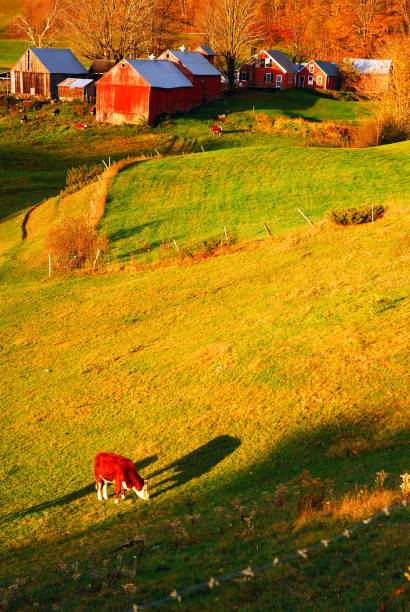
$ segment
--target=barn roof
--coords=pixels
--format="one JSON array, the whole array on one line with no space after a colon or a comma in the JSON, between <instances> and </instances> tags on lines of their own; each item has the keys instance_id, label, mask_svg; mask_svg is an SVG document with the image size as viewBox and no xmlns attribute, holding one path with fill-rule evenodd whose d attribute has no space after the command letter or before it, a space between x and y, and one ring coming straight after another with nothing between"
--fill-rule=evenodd
<instances>
[{"instance_id":1,"label":"barn roof","mask_svg":"<svg viewBox=\"0 0 410 612\"><path fill-rule=\"evenodd\" d=\"M287 72L291 72L296 73L298 70L298 66L289 60L289 59L284 53L279 50L274 50L272 49L265 52L273 59Z\"/></svg>"},{"instance_id":2,"label":"barn roof","mask_svg":"<svg viewBox=\"0 0 410 612\"><path fill-rule=\"evenodd\" d=\"M392 60L380 60L349 58L344 59L353 62L355 67L360 73L365 74L387 75L391 69Z\"/></svg>"},{"instance_id":3,"label":"barn roof","mask_svg":"<svg viewBox=\"0 0 410 612\"><path fill-rule=\"evenodd\" d=\"M169 51L187 68L192 75L197 76L221 76L221 74L201 53L190 51L179 51L171 49Z\"/></svg>"},{"instance_id":4,"label":"barn roof","mask_svg":"<svg viewBox=\"0 0 410 612\"><path fill-rule=\"evenodd\" d=\"M209 56L216 56L216 54L209 46L205 45L201 45L197 47L197 49L201 49Z\"/></svg>"},{"instance_id":5,"label":"barn roof","mask_svg":"<svg viewBox=\"0 0 410 612\"><path fill-rule=\"evenodd\" d=\"M83 88L90 84L94 82L94 80L92 79L82 79L68 78L57 85L60 86L72 88Z\"/></svg>"},{"instance_id":6,"label":"barn roof","mask_svg":"<svg viewBox=\"0 0 410 612\"><path fill-rule=\"evenodd\" d=\"M74 55L70 49L33 48L30 48L30 50L50 73L65 74L87 74L86 70Z\"/></svg>"},{"instance_id":7,"label":"barn roof","mask_svg":"<svg viewBox=\"0 0 410 612\"><path fill-rule=\"evenodd\" d=\"M314 61L319 68L328 76L339 76L340 74L338 66L333 62L328 62L316 60L314 60Z\"/></svg>"},{"instance_id":8,"label":"barn roof","mask_svg":"<svg viewBox=\"0 0 410 612\"><path fill-rule=\"evenodd\" d=\"M193 87L192 83L184 76L174 63L167 60L155 60L133 59L124 60L137 72L153 87L168 89L180 87ZM208 61L204 58L206 62Z\"/></svg>"}]
</instances>

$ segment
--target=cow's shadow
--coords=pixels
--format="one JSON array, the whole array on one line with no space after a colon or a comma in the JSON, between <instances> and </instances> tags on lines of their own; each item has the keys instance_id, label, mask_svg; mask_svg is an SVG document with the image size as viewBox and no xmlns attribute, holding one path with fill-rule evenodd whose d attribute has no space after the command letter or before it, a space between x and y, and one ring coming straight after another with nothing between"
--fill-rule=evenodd
<instances>
[{"instance_id":1,"label":"cow's shadow","mask_svg":"<svg viewBox=\"0 0 410 612\"><path fill-rule=\"evenodd\" d=\"M240 439L225 435L221 435L173 462L149 475L149 479L155 479L161 475L172 471L172 474L157 483L152 487L156 491L149 496L153 498L170 490L183 485L187 483L193 479L198 478L208 472L221 461L236 450L241 444Z\"/></svg>"},{"instance_id":2,"label":"cow's shadow","mask_svg":"<svg viewBox=\"0 0 410 612\"><path fill-rule=\"evenodd\" d=\"M62 496L55 499L40 503L20 511L0 516L0 523L21 518L34 513L65 505L71 502L82 498L88 495L95 490L95 482L94 482L79 489ZM144 470L149 465L157 460L157 455L153 455L135 463L137 470Z\"/></svg>"}]
</instances>

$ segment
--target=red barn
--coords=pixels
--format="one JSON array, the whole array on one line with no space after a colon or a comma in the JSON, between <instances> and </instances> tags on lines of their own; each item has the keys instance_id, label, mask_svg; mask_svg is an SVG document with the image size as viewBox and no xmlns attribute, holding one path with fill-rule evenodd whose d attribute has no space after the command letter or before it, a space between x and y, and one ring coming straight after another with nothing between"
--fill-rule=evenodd
<instances>
[{"instance_id":1,"label":"red barn","mask_svg":"<svg viewBox=\"0 0 410 612\"><path fill-rule=\"evenodd\" d=\"M180 51L169 49L159 56L159 59L168 60L177 65L179 69L190 81L193 85L194 89L193 95L194 105L199 105L219 98L221 94L221 74L203 54L195 51L184 51L182 46Z\"/></svg>"},{"instance_id":2,"label":"red barn","mask_svg":"<svg viewBox=\"0 0 410 612\"><path fill-rule=\"evenodd\" d=\"M285 54L278 50L261 50L250 59L246 64L242 65L239 71L239 87L269 88L281 88L279 89L295 87L296 81L297 65L291 62Z\"/></svg>"},{"instance_id":3,"label":"red barn","mask_svg":"<svg viewBox=\"0 0 410 612\"><path fill-rule=\"evenodd\" d=\"M300 88L318 88L336 90L340 88L340 73L337 65L332 62L327 62L315 60L311 60L302 67L297 74L297 86Z\"/></svg>"},{"instance_id":4,"label":"red barn","mask_svg":"<svg viewBox=\"0 0 410 612\"><path fill-rule=\"evenodd\" d=\"M119 124L124 123L137 123L142 120L152 123L159 114L166 113L173 114L179 111L185 111L193 106L193 85L172 62L160 60L124 59L103 76L96 84L97 90L96 117L97 121Z\"/></svg>"}]
</instances>

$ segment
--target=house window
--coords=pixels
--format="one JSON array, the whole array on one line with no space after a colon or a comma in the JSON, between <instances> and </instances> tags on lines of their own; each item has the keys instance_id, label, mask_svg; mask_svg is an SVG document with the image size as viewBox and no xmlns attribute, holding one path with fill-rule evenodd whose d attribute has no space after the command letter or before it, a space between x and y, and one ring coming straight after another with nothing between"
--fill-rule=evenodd
<instances>
[{"instance_id":1,"label":"house window","mask_svg":"<svg viewBox=\"0 0 410 612\"><path fill-rule=\"evenodd\" d=\"M248 81L248 74L250 73L246 72L240 72L240 75L239 80L242 81Z\"/></svg>"},{"instance_id":2,"label":"house window","mask_svg":"<svg viewBox=\"0 0 410 612\"><path fill-rule=\"evenodd\" d=\"M266 59L265 62L265 67L269 68L270 66L271 68L271 61L270 59Z\"/></svg>"},{"instance_id":3,"label":"house window","mask_svg":"<svg viewBox=\"0 0 410 612\"><path fill-rule=\"evenodd\" d=\"M276 87L282 87L282 75L278 74L276 77Z\"/></svg>"},{"instance_id":4,"label":"house window","mask_svg":"<svg viewBox=\"0 0 410 612\"><path fill-rule=\"evenodd\" d=\"M314 64L310 64L309 67L309 72L312 73L314 72Z\"/></svg>"},{"instance_id":5,"label":"house window","mask_svg":"<svg viewBox=\"0 0 410 612\"><path fill-rule=\"evenodd\" d=\"M272 81L272 74L270 73L265 73L264 76L264 82L269 83L273 82Z\"/></svg>"},{"instance_id":6,"label":"house window","mask_svg":"<svg viewBox=\"0 0 410 612\"><path fill-rule=\"evenodd\" d=\"M314 77L312 76L308 76L308 85L313 85L314 83Z\"/></svg>"},{"instance_id":7,"label":"house window","mask_svg":"<svg viewBox=\"0 0 410 612\"><path fill-rule=\"evenodd\" d=\"M318 85L322 85L322 76L320 75L318 75L316 80L317 84Z\"/></svg>"},{"instance_id":8,"label":"house window","mask_svg":"<svg viewBox=\"0 0 410 612\"><path fill-rule=\"evenodd\" d=\"M293 85L294 83L294 78L296 76L292 74L288 74L288 83L289 85Z\"/></svg>"}]
</instances>

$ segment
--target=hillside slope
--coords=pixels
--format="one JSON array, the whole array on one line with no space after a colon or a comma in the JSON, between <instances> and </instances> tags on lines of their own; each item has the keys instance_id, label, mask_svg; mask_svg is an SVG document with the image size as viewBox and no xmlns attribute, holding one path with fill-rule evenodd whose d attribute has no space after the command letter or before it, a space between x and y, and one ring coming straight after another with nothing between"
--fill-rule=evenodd
<instances>
[{"instance_id":1,"label":"hillside slope","mask_svg":"<svg viewBox=\"0 0 410 612\"><path fill-rule=\"evenodd\" d=\"M372 225L342 228L323 223L315 230L304 225L271 241L245 245L243 250L193 265L178 265L135 273L57 278L45 283L28 276L0 286L0 333L2 347L0 389L3 409L1 515L3 598L11 609L31 609L36 601L41 608L122 610L220 573L263 562L326 538L400 498L400 477L408 468L405 442L409 425L406 398L407 336L402 323L408 316L408 212L397 188L391 193L392 203L386 216ZM362 535L299 565L268 573L256 582L247 579L181 603L180 610L272 609L337 610L343 600L349 609L376 609L402 587L406 568L405 515L399 512L382 529L370 528ZM112 501L99 505L93 486L92 464L95 453L105 449L132 457L143 475L150 478L152 498L146 505L131 497L117 508ZM60 212L69 213L69 202L53 200L34 214L31 239L16 249L7 266L23 260L37 266L44 233L39 230ZM306 469L314 480L314 491L325 489L328 505L309 513L298 510ZM140 170L143 165L119 176L114 188ZM403 147L379 149L384 161L388 151L403 153ZM8 589L19 575L28 579L16 589ZM374 482L381 471L388 473L382 488ZM175 159L153 162L152 169L163 163L183 163ZM79 194L73 201L73 212L80 210Z\"/></svg>"}]
</instances>

